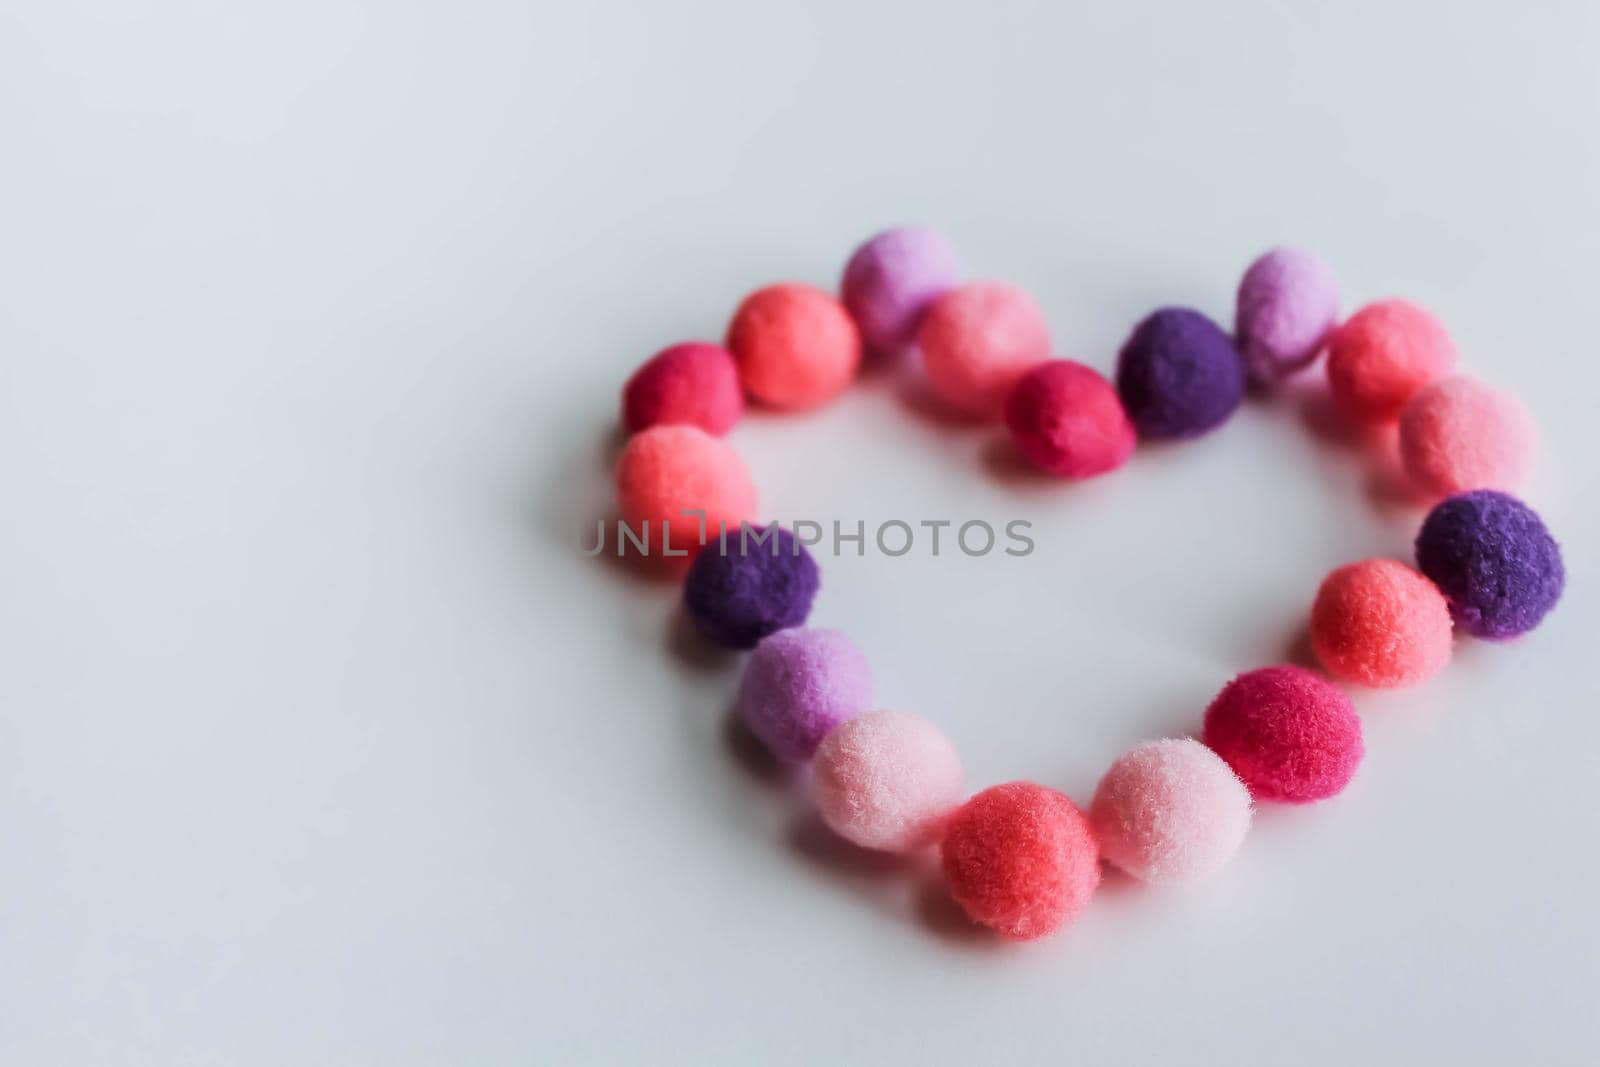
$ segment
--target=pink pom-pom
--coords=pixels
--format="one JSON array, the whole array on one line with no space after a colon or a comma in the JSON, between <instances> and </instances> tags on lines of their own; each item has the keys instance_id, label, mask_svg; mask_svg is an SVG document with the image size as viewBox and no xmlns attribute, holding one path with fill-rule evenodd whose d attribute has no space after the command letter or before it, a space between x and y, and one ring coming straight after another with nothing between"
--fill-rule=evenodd
<instances>
[{"instance_id":1,"label":"pink pom-pom","mask_svg":"<svg viewBox=\"0 0 1600 1067\"><path fill-rule=\"evenodd\" d=\"M691 424L719 437L730 430L743 413L743 398L736 365L730 352L719 346L694 341L671 346L654 355L631 376L623 390L623 422L630 434L660 424Z\"/></svg>"},{"instance_id":2,"label":"pink pom-pom","mask_svg":"<svg viewBox=\"0 0 1600 1067\"><path fill-rule=\"evenodd\" d=\"M1004 409L1005 422L1021 450L1039 469L1068 478L1085 478L1121 467L1131 454L1138 438L1117 394L1108 381L1092 368L1072 361L1054 360L1042 363L1026 373L1009 394Z\"/></svg>"},{"instance_id":3,"label":"pink pom-pom","mask_svg":"<svg viewBox=\"0 0 1600 1067\"><path fill-rule=\"evenodd\" d=\"M1403 410L1399 426L1400 454L1407 473L1424 491L1440 496L1476 489L1517 490L1531 467L1537 444L1537 432L1531 416L1515 397L1467 376L1454 376L1420 389Z\"/></svg>"},{"instance_id":4,"label":"pink pom-pom","mask_svg":"<svg viewBox=\"0 0 1600 1067\"><path fill-rule=\"evenodd\" d=\"M1297 666L1283 665L1245 672L1226 685L1205 712L1203 741L1225 760L1257 799L1301 803L1325 799L1341 792L1354 775L1364 753L1361 724L1348 697L1326 680Z\"/></svg>"},{"instance_id":5,"label":"pink pom-pom","mask_svg":"<svg viewBox=\"0 0 1600 1067\"><path fill-rule=\"evenodd\" d=\"M748 295L737 309L728 329L727 346L736 358L742 383L751 397L773 408L797 410L820 406L838 396L855 377L862 355L862 343L855 323L841 303L820 289L797 282L771 285Z\"/></svg>"},{"instance_id":6,"label":"pink pom-pom","mask_svg":"<svg viewBox=\"0 0 1600 1067\"><path fill-rule=\"evenodd\" d=\"M1393 423L1412 396L1424 386L1447 374L1457 360L1457 351L1447 331L1431 313L1416 304L1400 299L1389 299L1366 305L1335 329L1330 339L1327 369L1331 392L1341 407L1353 417L1368 423Z\"/></svg>"},{"instance_id":7,"label":"pink pom-pom","mask_svg":"<svg viewBox=\"0 0 1600 1067\"><path fill-rule=\"evenodd\" d=\"M1311 644L1324 667L1336 677L1377 688L1396 688L1419 683L1438 673L1451 658L1452 626L1447 600L1425 576L1400 562L1386 559L1371 559L1336 568L1321 584L1311 611Z\"/></svg>"},{"instance_id":8,"label":"pink pom-pom","mask_svg":"<svg viewBox=\"0 0 1600 1067\"><path fill-rule=\"evenodd\" d=\"M707 540L714 540L723 524L732 531L756 516L756 489L740 456L729 444L692 425L660 425L643 431L630 439L618 461L616 481L622 519L648 543L651 556L682 564L700 548L700 517L684 512L703 509ZM689 556L666 556L666 550L687 552Z\"/></svg>"},{"instance_id":9,"label":"pink pom-pom","mask_svg":"<svg viewBox=\"0 0 1600 1067\"><path fill-rule=\"evenodd\" d=\"M947 816L961 803L964 795L964 774L955 747L934 725L914 715L878 709L858 716L828 732L815 754L813 786L820 813L828 826L845 839L867 848L891 851L910 851L935 841Z\"/></svg>"},{"instance_id":10,"label":"pink pom-pom","mask_svg":"<svg viewBox=\"0 0 1600 1067\"><path fill-rule=\"evenodd\" d=\"M1251 800L1247 788L1218 754L1192 738L1144 742L1119 758L1100 781L1089 812L1104 858L1134 877L1150 883L1172 884L1198 880L1220 869L1239 849L1251 822Z\"/></svg>"},{"instance_id":11,"label":"pink pom-pom","mask_svg":"<svg viewBox=\"0 0 1600 1067\"><path fill-rule=\"evenodd\" d=\"M975 415L992 416L998 414L1009 391L1026 372L1050 356L1050 335L1043 314L1031 296L1018 287L1001 282L972 282L948 291L931 303L915 336L928 376L937 393L955 407Z\"/></svg>"}]
</instances>

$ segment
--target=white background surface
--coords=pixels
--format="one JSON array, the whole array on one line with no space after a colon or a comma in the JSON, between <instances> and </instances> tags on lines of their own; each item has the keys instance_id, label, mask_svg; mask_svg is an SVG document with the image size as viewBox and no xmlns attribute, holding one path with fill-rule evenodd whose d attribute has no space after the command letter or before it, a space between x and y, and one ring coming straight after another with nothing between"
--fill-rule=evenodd
<instances>
[{"instance_id":1,"label":"white background surface","mask_svg":"<svg viewBox=\"0 0 1600 1067\"><path fill-rule=\"evenodd\" d=\"M1597 816L1597 357L1592 313L1600 274L1600 17L1592 4L1071 4L113 3L0 3L0 486L0 1061L10 1064L879 1063L1592 1063L1600 1053ZM717 337L742 292L781 277L830 285L856 240L902 220L946 229L973 275L1011 278L1039 294L1063 353L1106 369L1131 322L1158 303L1189 303L1227 321L1237 274L1258 250L1286 240L1317 248L1342 277L1346 308L1394 292L1428 303L1451 325L1469 370L1520 392L1545 429L1545 459L1528 493L1566 545L1569 596L1534 637L1502 648L1464 641L1447 673L1418 691L1359 696L1370 754L1349 791L1319 807L1264 811L1237 862L1204 888L1159 893L1111 880L1081 924L1043 944L1003 947L963 927L917 865L880 861L835 844L807 815L803 783L773 776L726 729L737 661L702 652L674 621L674 591L579 556L585 525L609 510L617 387L638 361L671 340ZM881 702L935 718L957 740L975 786L1032 776L1085 800L1107 762L1135 740L1196 729L1205 703L1236 670L1302 655L1305 609L1325 571L1366 554L1405 556L1421 513L1318 403L1318 377L1190 447L1142 450L1119 476L1072 488L1020 476L994 434L932 419L913 375L878 374L813 418L751 417L734 432L775 518L1032 520L1039 549L1030 558L827 558L815 623L846 628L873 660Z\"/></svg>"}]
</instances>

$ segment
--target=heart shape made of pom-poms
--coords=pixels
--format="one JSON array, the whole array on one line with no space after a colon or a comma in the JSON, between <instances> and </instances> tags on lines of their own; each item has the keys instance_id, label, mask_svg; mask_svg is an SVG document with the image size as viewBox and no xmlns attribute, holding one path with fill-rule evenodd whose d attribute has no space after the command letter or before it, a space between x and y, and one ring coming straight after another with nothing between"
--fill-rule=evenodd
<instances>
[{"instance_id":1,"label":"heart shape made of pom-poms","mask_svg":"<svg viewBox=\"0 0 1600 1067\"><path fill-rule=\"evenodd\" d=\"M1140 320L1119 352L1112 380L1086 364L1055 358L1047 321L1028 292L1002 281L962 281L950 242L927 228L899 228L874 235L847 262L838 297L800 282L763 287L739 304L722 346L695 341L666 348L634 373L623 393L624 422L632 435L617 464L617 494L636 543L684 576L684 613L708 642L749 652L736 702L743 724L778 761L810 765L820 816L841 837L863 848L903 852L938 846L948 891L973 920L1010 939L1035 940L1075 920L1089 904L1105 861L1143 882L1184 884L1216 873L1244 842L1255 802L1306 804L1337 796L1355 776L1365 750L1359 715L1339 683L1390 689L1424 683L1447 665L1456 631L1501 641L1533 630L1560 598L1565 576L1559 548L1534 510L1508 493L1529 471L1537 442L1532 418L1514 397L1452 372L1458 358L1454 341L1432 313L1404 299L1377 300L1340 322L1335 276L1319 258L1299 248L1274 248L1249 265L1238 287L1232 335L1195 309L1164 307ZM1419 492L1438 499L1416 537L1416 568L1394 559L1364 559L1333 570L1310 606L1310 646L1329 678L1297 665L1248 670L1227 683L1205 711L1199 736L1142 743L1113 762L1085 811L1060 792L1029 781L990 786L968 799L956 747L927 719L876 707L868 660L842 632L805 628L821 575L803 539L776 524L760 525L754 480L723 436L741 417L744 401L791 411L822 406L849 386L867 350L916 349L930 386L946 404L974 419L1003 419L1020 453L1043 472L1066 480L1102 476L1123 466L1140 440L1194 439L1218 429L1237 409L1249 383L1269 391L1327 355L1327 386L1334 406L1359 426L1398 425L1400 461ZM692 514L693 539L670 533Z\"/></svg>"}]
</instances>

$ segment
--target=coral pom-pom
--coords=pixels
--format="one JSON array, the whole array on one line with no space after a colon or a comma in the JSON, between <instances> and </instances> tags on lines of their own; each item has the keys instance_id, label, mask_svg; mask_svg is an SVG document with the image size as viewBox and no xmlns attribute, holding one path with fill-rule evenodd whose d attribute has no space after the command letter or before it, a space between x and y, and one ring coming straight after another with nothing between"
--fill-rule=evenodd
<instances>
[{"instance_id":1,"label":"coral pom-pom","mask_svg":"<svg viewBox=\"0 0 1600 1067\"><path fill-rule=\"evenodd\" d=\"M623 389L623 423L631 434L655 425L680 423L694 425L713 435L722 436L738 421L743 411L743 398L735 360L726 349L712 344L688 342L666 348L647 361L630 378Z\"/></svg>"},{"instance_id":2,"label":"coral pom-pom","mask_svg":"<svg viewBox=\"0 0 1600 1067\"><path fill-rule=\"evenodd\" d=\"M854 378L861 359L861 340L854 322L839 300L814 287L798 283L782 283L762 288L746 297L736 311L728 330L727 345L736 359L744 388L755 399L774 408L798 410L820 406L839 395Z\"/></svg>"},{"instance_id":3,"label":"coral pom-pom","mask_svg":"<svg viewBox=\"0 0 1600 1067\"><path fill-rule=\"evenodd\" d=\"M972 282L946 292L929 306L915 338L927 373L936 392L953 406L973 415L992 416L999 412L1009 391L1027 371L1050 356L1050 335L1042 312L1032 297L1019 287L999 282Z\"/></svg>"},{"instance_id":4,"label":"coral pom-pom","mask_svg":"<svg viewBox=\"0 0 1600 1067\"><path fill-rule=\"evenodd\" d=\"M867 345L879 351L893 352L911 343L924 313L932 301L959 283L959 270L955 252L944 236L933 230L917 227L901 227L880 232L861 245L849 259L841 280L841 299L854 318Z\"/></svg>"},{"instance_id":5,"label":"coral pom-pom","mask_svg":"<svg viewBox=\"0 0 1600 1067\"><path fill-rule=\"evenodd\" d=\"M1513 489L1519 486L1532 465L1538 435L1531 416L1515 397L1466 376L1455 376L1430 384L1417 392L1402 411L1399 424L1400 457L1408 474L1421 489L1439 496L1474 489Z\"/></svg>"},{"instance_id":6,"label":"coral pom-pom","mask_svg":"<svg viewBox=\"0 0 1600 1067\"><path fill-rule=\"evenodd\" d=\"M1243 673L1227 684L1205 712L1203 740L1222 757L1259 800L1304 803L1328 798L1342 791L1353 776L1364 753L1361 724L1349 699L1331 683L1301 668L1284 664Z\"/></svg>"},{"instance_id":7,"label":"coral pom-pom","mask_svg":"<svg viewBox=\"0 0 1600 1067\"><path fill-rule=\"evenodd\" d=\"M1080 363L1055 359L1034 367L1019 381L1008 396L1004 410L1005 421L1020 449L1040 470L1070 478L1084 478L1110 471L1124 464L1136 445L1136 433L1114 389L1099 373Z\"/></svg>"},{"instance_id":8,"label":"coral pom-pom","mask_svg":"<svg viewBox=\"0 0 1600 1067\"><path fill-rule=\"evenodd\" d=\"M800 625L807 619L820 582L819 570L809 552L789 530L776 526L763 529L744 527L712 542L696 556L686 575L684 598L685 612L701 634L714 643L732 648L749 649L775 631Z\"/></svg>"},{"instance_id":9,"label":"coral pom-pom","mask_svg":"<svg viewBox=\"0 0 1600 1067\"><path fill-rule=\"evenodd\" d=\"M783 629L760 642L746 664L737 699L738 712L752 733L779 759L797 764L810 758L825 736L833 729L869 707L872 695L871 673L865 657L841 632L819 629Z\"/></svg>"},{"instance_id":10,"label":"coral pom-pom","mask_svg":"<svg viewBox=\"0 0 1600 1067\"><path fill-rule=\"evenodd\" d=\"M1332 272L1317 256L1298 248L1280 247L1268 251L1252 263L1241 280L1237 293L1235 327L1239 350L1252 381L1268 387L1310 364L1319 355L1337 321L1338 287Z\"/></svg>"},{"instance_id":11,"label":"coral pom-pom","mask_svg":"<svg viewBox=\"0 0 1600 1067\"><path fill-rule=\"evenodd\" d=\"M1155 439L1186 438L1201 435L1227 421L1242 401L1245 382L1244 366L1232 341L1222 329L1199 312L1184 308L1163 308L1152 313L1138 324L1120 351L1116 375L1117 389L1128 415L1142 436Z\"/></svg>"},{"instance_id":12,"label":"coral pom-pom","mask_svg":"<svg viewBox=\"0 0 1600 1067\"><path fill-rule=\"evenodd\" d=\"M1119 758L1102 778L1090 807L1090 820L1106 859L1134 877L1150 883L1173 884L1202 879L1224 866L1242 844L1251 820L1251 794L1226 762L1208 747L1190 738L1144 742Z\"/></svg>"},{"instance_id":13,"label":"coral pom-pom","mask_svg":"<svg viewBox=\"0 0 1600 1067\"><path fill-rule=\"evenodd\" d=\"M946 818L963 800L964 775L957 752L945 735L924 719L898 711L878 710L862 714L829 732L817 750L813 767L813 786L819 810L826 824L845 839L866 848L906 852L930 844L938 835Z\"/></svg>"},{"instance_id":14,"label":"coral pom-pom","mask_svg":"<svg viewBox=\"0 0 1600 1067\"><path fill-rule=\"evenodd\" d=\"M1417 566L1444 593L1454 620L1472 635L1492 639L1505 639L1531 631L1556 604L1564 588L1565 570L1560 548L1536 512L1514 497L1490 489L1455 495L1438 504L1425 519L1416 541Z\"/></svg>"},{"instance_id":15,"label":"coral pom-pom","mask_svg":"<svg viewBox=\"0 0 1600 1067\"><path fill-rule=\"evenodd\" d=\"M1426 577L1402 563L1386 559L1370 559L1337 568L1321 583L1311 613L1311 640L1319 660L1330 673L1342 679L1378 688L1398 688L1425 681L1443 668L1451 656L1452 622L1444 596Z\"/></svg>"},{"instance_id":16,"label":"coral pom-pom","mask_svg":"<svg viewBox=\"0 0 1600 1067\"><path fill-rule=\"evenodd\" d=\"M1389 299L1366 305L1335 329L1330 339L1327 369L1331 391L1337 403L1354 418L1369 423L1393 422L1417 390L1448 373L1457 360L1457 351L1447 331L1431 313L1416 304L1400 299Z\"/></svg>"},{"instance_id":17,"label":"coral pom-pom","mask_svg":"<svg viewBox=\"0 0 1600 1067\"><path fill-rule=\"evenodd\" d=\"M743 462L731 446L697 427L685 425L662 425L646 429L629 440L617 464L616 483L623 520L643 537L647 523L650 554L665 557L666 551L694 553L700 546L700 518L685 511L703 510L709 540L724 523L731 530L754 517L757 493Z\"/></svg>"},{"instance_id":18,"label":"coral pom-pom","mask_svg":"<svg viewBox=\"0 0 1600 1067\"><path fill-rule=\"evenodd\" d=\"M951 894L973 920L1013 940L1030 940L1046 936L1081 915L1100 880L1098 845L1086 817L1066 796L1037 784L1016 782L992 787L975 795L951 817L942 844L942 868Z\"/></svg>"}]
</instances>

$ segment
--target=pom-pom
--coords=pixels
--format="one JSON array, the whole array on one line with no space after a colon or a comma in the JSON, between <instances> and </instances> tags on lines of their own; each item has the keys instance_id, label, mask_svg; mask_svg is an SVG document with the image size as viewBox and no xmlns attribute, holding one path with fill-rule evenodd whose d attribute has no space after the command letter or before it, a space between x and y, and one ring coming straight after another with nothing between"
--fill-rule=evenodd
<instances>
[{"instance_id":1,"label":"pom-pom","mask_svg":"<svg viewBox=\"0 0 1600 1067\"><path fill-rule=\"evenodd\" d=\"M1102 779L1090 807L1090 819L1105 859L1134 877L1149 883L1174 884L1202 879L1220 869L1237 852L1251 823L1251 794L1222 757L1193 739L1171 739L1142 743L1116 760Z\"/></svg>"},{"instance_id":2,"label":"pom-pom","mask_svg":"<svg viewBox=\"0 0 1600 1067\"><path fill-rule=\"evenodd\" d=\"M1084 910L1100 879L1099 850L1086 816L1065 795L1033 783L1015 782L989 788L975 795L951 817L942 844L942 868L951 894L973 920L1015 941L1042 938L1077 918Z\"/></svg>"},{"instance_id":3,"label":"pom-pom","mask_svg":"<svg viewBox=\"0 0 1600 1067\"><path fill-rule=\"evenodd\" d=\"M746 664L737 698L739 713L753 735L781 760L797 763L809 759L828 732L866 709L872 701L871 673L864 655L840 632L820 629L783 629L760 642Z\"/></svg>"},{"instance_id":4,"label":"pom-pom","mask_svg":"<svg viewBox=\"0 0 1600 1067\"><path fill-rule=\"evenodd\" d=\"M847 840L866 848L906 852L930 844L937 838L948 815L963 801L965 777L954 745L935 726L920 717L896 711L878 710L864 713L829 732L817 750L813 770L813 786L820 813L827 825Z\"/></svg>"},{"instance_id":5,"label":"pom-pom","mask_svg":"<svg viewBox=\"0 0 1600 1067\"><path fill-rule=\"evenodd\" d=\"M923 315L933 300L958 284L959 270L955 251L941 233L927 228L903 227L880 232L861 245L849 259L841 281L841 293L844 304L855 319L865 343L877 350L890 352L898 350L912 342Z\"/></svg>"},{"instance_id":6,"label":"pom-pom","mask_svg":"<svg viewBox=\"0 0 1600 1067\"><path fill-rule=\"evenodd\" d=\"M1274 248L1256 259L1245 272L1237 292L1235 328L1240 353L1251 380L1268 387L1310 364L1319 355L1337 321L1338 287L1332 271L1315 255L1295 247Z\"/></svg>"},{"instance_id":7,"label":"pom-pom","mask_svg":"<svg viewBox=\"0 0 1600 1067\"><path fill-rule=\"evenodd\" d=\"M1240 356L1224 331L1204 315L1186 308L1162 308L1141 320L1121 349L1116 375L1117 389L1129 417L1143 437L1158 439L1195 437L1217 427L1235 411L1243 397L1245 374Z\"/></svg>"},{"instance_id":8,"label":"pom-pom","mask_svg":"<svg viewBox=\"0 0 1600 1067\"><path fill-rule=\"evenodd\" d=\"M685 580L684 605L688 616L700 633L715 644L747 650L775 631L804 624L820 583L818 567L805 546L789 530L776 525L765 529L744 527L712 542L694 558Z\"/></svg>"},{"instance_id":9,"label":"pom-pom","mask_svg":"<svg viewBox=\"0 0 1600 1067\"><path fill-rule=\"evenodd\" d=\"M732 530L755 516L756 489L743 462L730 445L698 428L686 425L659 425L643 431L629 440L617 464L616 483L623 520L648 543L650 553L664 557L669 548L674 554L701 548L701 517L686 512L702 509L708 541L724 526Z\"/></svg>"},{"instance_id":10,"label":"pom-pom","mask_svg":"<svg viewBox=\"0 0 1600 1067\"><path fill-rule=\"evenodd\" d=\"M1050 336L1043 313L1030 295L1018 287L1001 282L973 282L955 288L936 299L927 310L915 338L927 373L936 392L953 406L973 415L991 416L998 414L1009 391L1026 372L1050 356Z\"/></svg>"},{"instance_id":11,"label":"pom-pom","mask_svg":"<svg viewBox=\"0 0 1600 1067\"><path fill-rule=\"evenodd\" d=\"M1329 341L1328 376L1333 398L1348 414L1366 423L1394 422L1413 395L1424 386L1448 373L1458 359L1456 349L1446 330L1431 313L1417 305L1401 299L1389 299L1366 305L1335 329Z\"/></svg>"},{"instance_id":12,"label":"pom-pom","mask_svg":"<svg viewBox=\"0 0 1600 1067\"><path fill-rule=\"evenodd\" d=\"M1361 724L1349 699L1331 683L1302 668L1286 665L1258 669L1241 674L1223 688L1204 714L1203 740L1235 771L1256 799L1296 803L1316 801L1339 794L1352 778L1364 753Z\"/></svg>"},{"instance_id":13,"label":"pom-pom","mask_svg":"<svg viewBox=\"0 0 1600 1067\"><path fill-rule=\"evenodd\" d=\"M1421 489L1438 496L1474 489L1512 489L1519 486L1531 467L1538 435L1531 417L1517 398L1466 376L1454 376L1419 389L1403 410L1399 424L1400 457L1408 474Z\"/></svg>"},{"instance_id":14,"label":"pom-pom","mask_svg":"<svg viewBox=\"0 0 1600 1067\"><path fill-rule=\"evenodd\" d=\"M1013 387L1004 407L1004 419L1020 449L1040 470L1070 478L1085 478L1115 469L1125 462L1136 444L1136 433L1114 389L1099 373L1080 363L1054 359L1033 368Z\"/></svg>"},{"instance_id":15,"label":"pom-pom","mask_svg":"<svg viewBox=\"0 0 1600 1067\"><path fill-rule=\"evenodd\" d=\"M731 354L720 346L690 341L669 347L653 356L632 375L623 389L623 424L631 434L659 424L691 424L719 437L731 429L743 413L743 398L736 364Z\"/></svg>"},{"instance_id":16,"label":"pom-pom","mask_svg":"<svg viewBox=\"0 0 1600 1067\"><path fill-rule=\"evenodd\" d=\"M1389 559L1370 559L1338 568L1327 576L1318 591L1312 608L1310 629L1313 648L1324 667L1338 678L1378 688L1397 688L1419 683L1438 673L1451 657L1452 623L1445 598L1426 577L1404 564Z\"/></svg>"},{"instance_id":17,"label":"pom-pom","mask_svg":"<svg viewBox=\"0 0 1600 1067\"><path fill-rule=\"evenodd\" d=\"M1516 498L1502 492L1481 490L1450 497L1436 506L1425 519L1415 545L1419 569L1443 592L1455 621L1470 634L1491 639L1507 639L1533 630L1560 599L1566 574L1559 546L1536 513Z\"/></svg>"},{"instance_id":18,"label":"pom-pom","mask_svg":"<svg viewBox=\"0 0 1600 1067\"><path fill-rule=\"evenodd\" d=\"M740 376L747 393L762 403L779 409L803 409L816 407L838 396L855 376L861 357L861 340L854 322L839 300L814 287L798 283L782 283L760 289L746 297L736 311L728 330L727 345L737 360Z\"/></svg>"}]
</instances>

